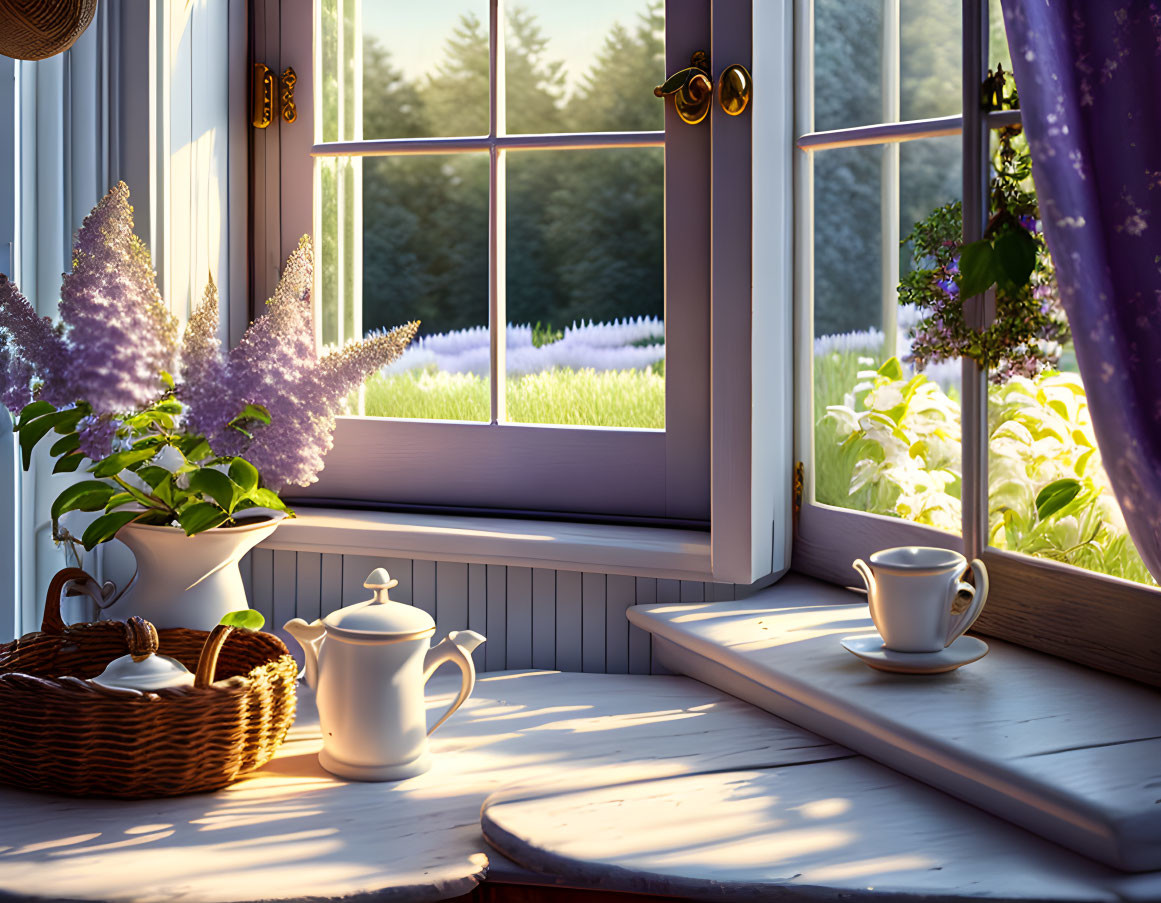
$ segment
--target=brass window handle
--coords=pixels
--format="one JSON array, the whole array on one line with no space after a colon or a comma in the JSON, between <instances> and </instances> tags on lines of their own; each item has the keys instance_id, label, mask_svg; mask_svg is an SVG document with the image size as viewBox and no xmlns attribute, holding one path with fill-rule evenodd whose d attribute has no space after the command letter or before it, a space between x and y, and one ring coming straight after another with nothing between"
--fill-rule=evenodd
<instances>
[{"instance_id":1,"label":"brass window handle","mask_svg":"<svg viewBox=\"0 0 1161 903\"><path fill-rule=\"evenodd\" d=\"M713 94L713 88L709 68L708 55L703 51L697 51L691 57L691 66L669 76L663 84L654 88L655 97L673 96L676 110L681 119L688 124L695 125L703 121L708 114Z\"/></svg>"},{"instance_id":2,"label":"brass window handle","mask_svg":"<svg viewBox=\"0 0 1161 903\"><path fill-rule=\"evenodd\" d=\"M746 108L751 100L753 89L752 76L746 68L738 63L728 67L721 73L718 83L718 100L723 111L731 116L740 115Z\"/></svg>"}]
</instances>

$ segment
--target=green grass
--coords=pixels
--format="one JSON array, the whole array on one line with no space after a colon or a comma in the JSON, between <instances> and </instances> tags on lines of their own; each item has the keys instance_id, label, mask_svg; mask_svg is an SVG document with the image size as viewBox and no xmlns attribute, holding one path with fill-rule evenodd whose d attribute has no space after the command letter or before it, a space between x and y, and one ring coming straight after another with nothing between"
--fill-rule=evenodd
<instances>
[{"instance_id":1,"label":"green grass","mask_svg":"<svg viewBox=\"0 0 1161 903\"><path fill-rule=\"evenodd\" d=\"M665 377L650 370L607 371L560 369L507 378L507 420L511 422L664 429ZM489 379L471 374L415 371L390 377L375 376L365 385L364 410L366 415L422 419L488 421L490 414Z\"/></svg>"}]
</instances>

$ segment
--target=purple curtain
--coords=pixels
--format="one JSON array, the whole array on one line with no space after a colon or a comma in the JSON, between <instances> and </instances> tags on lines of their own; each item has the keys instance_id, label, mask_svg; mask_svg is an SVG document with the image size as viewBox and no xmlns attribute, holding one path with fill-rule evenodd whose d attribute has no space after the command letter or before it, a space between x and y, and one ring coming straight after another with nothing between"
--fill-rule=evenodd
<instances>
[{"instance_id":1,"label":"purple curtain","mask_svg":"<svg viewBox=\"0 0 1161 903\"><path fill-rule=\"evenodd\" d=\"M1136 546L1153 576L1161 581L1161 2L1086 0L1003 0L1004 16L1046 238L1051 251L1101 454Z\"/></svg>"}]
</instances>

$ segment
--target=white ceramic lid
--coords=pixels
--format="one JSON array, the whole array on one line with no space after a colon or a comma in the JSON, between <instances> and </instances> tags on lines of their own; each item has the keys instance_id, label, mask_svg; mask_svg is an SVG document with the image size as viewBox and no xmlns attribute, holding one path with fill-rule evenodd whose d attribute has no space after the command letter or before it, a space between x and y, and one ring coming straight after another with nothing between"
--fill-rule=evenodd
<instances>
[{"instance_id":1,"label":"white ceramic lid","mask_svg":"<svg viewBox=\"0 0 1161 903\"><path fill-rule=\"evenodd\" d=\"M130 652L110 662L98 677L92 678L92 682L106 688L148 691L194 685L195 677L186 667L174 658L157 653L158 636L153 624L135 616L125 625Z\"/></svg>"},{"instance_id":2,"label":"white ceramic lid","mask_svg":"<svg viewBox=\"0 0 1161 903\"><path fill-rule=\"evenodd\" d=\"M393 580L385 569L379 568L372 572L364 583L365 587L374 591L373 599L334 611L322 620L327 629L388 637L400 637L434 630L435 622L428 613L414 606L393 601L389 599L388 591L399 583Z\"/></svg>"}]
</instances>

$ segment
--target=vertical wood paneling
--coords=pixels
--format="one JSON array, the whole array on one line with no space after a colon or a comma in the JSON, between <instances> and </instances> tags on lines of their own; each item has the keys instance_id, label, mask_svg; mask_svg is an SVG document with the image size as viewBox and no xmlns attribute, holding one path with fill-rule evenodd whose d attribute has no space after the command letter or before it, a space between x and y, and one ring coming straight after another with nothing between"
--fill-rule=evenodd
<instances>
[{"instance_id":1,"label":"vertical wood paneling","mask_svg":"<svg viewBox=\"0 0 1161 903\"><path fill-rule=\"evenodd\" d=\"M665 604L679 603L681 600L681 581L668 579L658 579L656 589L656 603Z\"/></svg>"},{"instance_id":2,"label":"vertical wood paneling","mask_svg":"<svg viewBox=\"0 0 1161 903\"><path fill-rule=\"evenodd\" d=\"M629 640L629 672L635 674L651 674L651 634L634 625L630 625ZM637 577L636 582L636 604L654 604L657 600L657 580L653 578L647 578Z\"/></svg>"},{"instance_id":3,"label":"vertical wood paneling","mask_svg":"<svg viewBox=\"0 0 1161 903\"><path fill-rule=\"evenodd\" d=\"M412 604L430 614L434 619L436 615L436 563L432 561L416 560L412 564Z\"/></svg>"},{"instance_id":4,"label":"vertical wood paneling","mask_svg":"<svg viewBox=\"0 0 1161 903\"><path fill-rule=\"evenodd\" d=\"M248 603L252 609L254 606L253 600L252 571L252 553L248 553L239 561L239 569L245 590Z\"/></svg>"},{"instance_id":5,"label":"vertical wood paneling","mask_svg":"<svg viewBox=\"0 0 1161 903\"><path fill-rule=\"evenodd\" d=\"M485 635L490 639L486 644L485 664L486 670L502 670L506 668L507 619L506 604L506 567L501 565L486 565L487 629Z\"/></svg>"},{"instance_id":6,"label":"vertical wood paneling","mask_svg":"<svg viewBox=\"0 0 1161 903\"><path fill-rule=\"evenodd\" d=\"M252 607L263 615L269 630L273 619L273 561L274 555L272 551L256 547L251 554L252 562L252 578L253 596Z\"/></svg>"},{"instance_id":7,"label":"vertical wood paneling","mask_svg":"<svg viewBox=\"0 0 1161 903\"><path fill-rule=\"evenodd\" d=\"M291 649L298 645L283 628L284 624L295 616L297 604L297 553L293 551L277 550L273 552L272 571L272 623L268 623L267 630L275 634Z\"/></svg>"},{"instance_id":8,"label":"vertical wood paneling","mask_svg":"<svg viewBox=\"0 0 1161 903\"><path fill-rule=\"evenodd\" d=\"M584 671L599 673L605 671L606 614L606 576L602 574L584 573L582 579L582 666Z\"/></svg>"},{"instance_id":9,"label":"vertical wood paneling","mask_svg":"<svg viewBox=\"0 0 1161 903\"><path fill-rule=\"evenodd\" d=\"M582 628L582 581L580 572L570 571L557 571L556 588L556 668L562 671L578 672L582 670L581 645L580 641Z\"/></svg>"},{"instance_id":10,"label":"vertical wood paneling","mask_svg":"<svg viewBox=\"0 0 1161 903\"><path fill-rule=\"evenodd\" d=\"M413 563L410 559L390 558L382 558L377 566L385 568L394 580L398 580L398 585L390 591L390 597L394 600L409 603L413 603L413 588L412 583Z\"/></svg>"},{"instance_id":11,"label":"vertical wood paneling","mask_svg":"<svg viewBox=\"0 0 1161 903\"><path fill-rule=\"evenodd\" d=\"M735 588L734 584L728 583L705 583L707 601L715 602L720 601L733 601L735 596Z\"/></svg>"},{"instance_id":12,"label":"vertical wood paneling","mask_svg":"<svg viewBox=\"0 0 1161 903\"><path fill-rule=\"evenodd\" d=\"M383 565L383 559L372 556L343 555L342 560L342 585L341 606L346 607L370 599L372 595L372 591L364 587L364 583L372 571Z\"/></svg>"},{"instance_id":13,"label":"vertical wood paneling","mask_svg":"<svg viewBox=\"0 0 1161 903\"><path fill-rule=\"evenodd\" d=\"M321 557L320 598L320 606L321 612L324 616L342 606L343 572L343 556L338 554L324 553Z\"/></svg>"},{"instance_id":14,"label":"vertical wood paneling","mask_svg":"<svg viewBox=\"0 0 1161 903\"><path fill-rule=\"evenodd\" d=\"M532 667L544 670L556 670L556 572L550 569L537 568L532 571Z\"/></svg>"},{"instance_id":15,"label":"vertical wood paneling","mask_svg":"<svg viewBox=\"0 0 1161 903\"><path fill-rule=\"evenodd\" d=\"M680 602L701 602L705 601L705 583L698 581L686 581L682 580L680 588Z\"/></svg>"},{"instance_id":16,"label":"vertical wood paneling","mask_svg":"<svg viewBox=\"0 0 1161 903\"><path fill-rule=\"evenodd\" d=\"M439 562L436 565L436 642L446 636L450 631L466 629L469 621L468 580L468 565L463 563Z\"/></svg>"},{"instance_id":17,"label":"vertical wood paneling","mask_svg":"<svg viewBox=\"0 0 1161 903\"><path fill-rule=\"evenodd\" d=\"M532 667L533 596L532 591L532 569L524 567L508 567L506 594L507 598L506 629L506 668L511 669L526 669Z\"/></svg>"},{"instance_id":18,"label":"vertical wood paneling","mask_svg":"<svg viewBox=\"0 0 1161 903\"><path fill-rule=\"evenodd\" d=\"M297 552L297 582L295 590L296 600L295 615L309 622L329 613L322 610L321 596L322 586L322 554L310 552Z\"/></svg>"},{"instance_id":19,"label":"vertical wood paneling","mask_svg":"<svg viewBox=\"0 0 1161 903\"><path fill-rule=\"evenodd\" d=\"M473 652L473 660L478 671L484 670L486 662L486 649L490 644L491 640L488 634L487 613L487 581L486 566L482 564L468 564L468 627L487 637L488 641Z\"/></svg>"},{"instance_id":20,"label":"vertical wood paneling","mask_svg":"<svg viewBox=\"0 0 1161 903\"><path fill-rule=\"evenodd\" d=\"M606 624L606 658L605 669L607 673L629 673L629 623L625 613L628 607L635 603L636 589L635 578L628 576L610 575L607 579Z\"/></svg>"}]
</instances>

